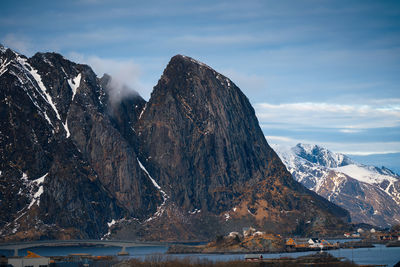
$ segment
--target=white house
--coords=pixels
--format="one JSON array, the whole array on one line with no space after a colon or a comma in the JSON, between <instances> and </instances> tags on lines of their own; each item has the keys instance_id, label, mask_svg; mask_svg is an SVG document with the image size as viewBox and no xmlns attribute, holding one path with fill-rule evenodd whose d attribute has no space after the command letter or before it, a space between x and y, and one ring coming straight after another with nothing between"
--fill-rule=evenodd
<instances>
[{"instance_id":1,"label":"white house","mask_svg":"<svg viewBox=\"0 0 400 267\"><path fill-rule=\"evenodd\" d=\"M310 247L319 247L320 241L316 238L311 238L307 241Z\"/></svg>"}]
</instances>

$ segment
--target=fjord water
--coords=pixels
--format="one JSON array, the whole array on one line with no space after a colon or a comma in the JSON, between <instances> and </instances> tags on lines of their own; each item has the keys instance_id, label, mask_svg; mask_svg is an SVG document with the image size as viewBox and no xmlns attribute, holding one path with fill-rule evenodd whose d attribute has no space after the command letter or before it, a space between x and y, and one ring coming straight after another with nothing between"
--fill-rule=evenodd
<instances>
[{"instance_id":1,"label":"fjord water","mask_svg":"<svg viewBox=\"0 0 400 267\"><path fill-rule=\"evenodd\" d=\"M341 257L359 264L371 264L393 266L400 261L400 247L391 247L389 248L383 245L376 244L374 248L342 249L327 251L335 257ZM169 255L165 254L167 250L167 246L140 246L138 247L127 248L126 250L131 255L119 258L138 258L143 260L152 258L153 257L161 257L166 259L171 258L177 258L196 257L200 259L206 259L214 261L243 260L244 258L244 254L183 254ZM27 255L27 250L32 251L43 256L65 256L74 253L87 253L98 256L105 255L116 255L121 249L117 247L69 246L71 247L37 247L19 250L19 255L22 256ZM262 254L264 258L297 257L316 253L314 252L296 252L294 253L278 253ZM3 255L11 256L13 251L0 250L0 254Z\"/></svg>"}]
</instances>

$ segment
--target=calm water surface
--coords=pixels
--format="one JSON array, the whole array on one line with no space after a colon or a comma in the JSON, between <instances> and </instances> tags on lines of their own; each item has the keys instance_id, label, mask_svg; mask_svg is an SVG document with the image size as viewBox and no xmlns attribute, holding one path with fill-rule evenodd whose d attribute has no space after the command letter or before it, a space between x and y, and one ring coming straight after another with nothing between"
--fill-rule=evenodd
<instances>
[{"instance_id":1,"label":"calm water surface","mask_svg":"<svg viewBox=\"0 0 400 267\"><path fill-rule=\"evenodd\" d=\"M385 264L388 266L392 266L400 261L400 247L390 248L378 244L373 248L344 249L334 250L330 250L329 253L337 257L344 257L351 261L352 260L358 264ZM155 257L173 257L177 258L194 257L201 259L206 259L214 261L240 260L244 259L244 254L188 254L166 255L167 247L165 246L145 246L141 247L134 247L125 249L131 254L127 257L143 259ZM116 255L121 249L117 247L94 247L72 246L70 247L34 247L34 248L19 250L19 255L22 256L27 255L27 250L29 250L43 256L65 256L74 253L87 253L98 256L103 255ZM297 257L316 253L314 252L297 252L295 253L285 253L263 254L263 258ZM0 254L11 256L13 251L5 251L0 250Z\"/></svg>"}]
</instances>

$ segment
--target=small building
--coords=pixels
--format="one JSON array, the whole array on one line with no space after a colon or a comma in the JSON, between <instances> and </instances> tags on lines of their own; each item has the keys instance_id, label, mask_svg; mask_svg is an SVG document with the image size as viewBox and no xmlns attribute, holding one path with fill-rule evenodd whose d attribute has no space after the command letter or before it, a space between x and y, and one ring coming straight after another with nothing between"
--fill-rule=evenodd
<instances>
[{"instance_id":1,"label":"small building","mask_svg":"<svg viewBox=\"0 0 400 267\"><path fill-rule=\"evenodd\" d=\"M230 232L228 236L233 238L237 237L241 237L240 236L239 232Z\"/></svg>"},{"instance_id":2,"label":"small building","mask_svg":"<svg viewBox=\"0 0 400 267\"><path fill-rule=\"evenodd\" d=\"M360 233L356 232L354 234L353 232L351 236L354 237L360 237Z\"/></svg>"},{"instance_id":3,"label":"small building","mask_svg":"<svg viewBox=\"0 0 400 267\"><path fill-rule=\"evenodd\" d=\"M253 227L246 227L244 228L243 229L243 236L246 237L252 236L256 231Z\"/></svg>"},{"instance_id":4,"label":"small building","mask_svg":"<svg viewBox=\"0 0 400 267\"><path fill-rule=\"evenodd\" d=\"M310 238L308 241L309 246L312 247L319 247L320 241L316 238Z\"/></svg>"},{"instance_id":5,"label":"small building","mask_svg":"<svg viewBox=\"0 0 400 267\"><path fill-rule=\"evenodd\" d=\"M245 257L245 261L252 262L258 262L263 260L263 256L260 254L246 254Z\"/></svg>"},{"instance_id":6,"label":"small building","mask_svg":"<svg viewBox=\"0 0 400 267\"><path fill-rule=\"evenodd\" d=\"M297 238L295 239L296 245L295 247L298 248L306 248L310 246L309 242L307 241L310 239L304 238Z\"/></svg>"},{"instance_id":7,"label":"small building","mask_svg":"<svg viewBox=\"0 0 400 267\"><path fill-rule=\"evenodd\" d=\"M50 262L50 258L46 257L42 257L30 251L27 251L28 255L24 257L12 257L8 259L8 264L9 264L15 267L45 267L49 266Z\"/></svg>"},{"instance_id":8,"label":"small building","mask_svg":"<svg viewBox=\"0 0 400 267\"><path fill-rule=\"evenodd\" d=\"M261 231L257 231L252 235L255 236L262 236L266 234L266 233Z\"/></svg>"},{"instance_id":9,"label":"small building","mask_svg":"<svg viewBox=\"0 0 400 267\"><path fill-rule=\"evenodd\" d=\"M376 231L373 227L370 231L370 233L376 233Z\"/></svg>"},{"instance_id":10,"label":"small building","mask_svg":"<svg viewBox=\"0 0 400 267\"><path fill-rule=\"evenodd\" d=\"M324 239L320 241L320 245L324 247L333 247L333 245L326 240L325 241Z\"/></svg>"},{"instance_id":11,"label":"small building","mask_svg":"<svg viewBox=\"0 0 400 267\"><path fill-rule=\"evenodd\" d=\"M344 237L348 238L352 236L351 235L350 233L344 233Z\"/></svg>"},{"instance_id":12,"label":"small building","mask_svg":"<svg viewBox=\"0 0 400 267\"><path fill-rule=\"evenodd\" d=\"M359 228L358 227L357 232L361 234L365 232L364 231L362 228Z\"/></svg>"},{"instance_id":13,"label":"small building","mask_svg":"<svg viewBox=\"0 0 400 267\"><path fill-rule=\"evenodd\" d=\"M292 238L290 238L286 240L285 245L289 247L295 247L297 245L294 239Z\"/></svg>"}]
</instances>

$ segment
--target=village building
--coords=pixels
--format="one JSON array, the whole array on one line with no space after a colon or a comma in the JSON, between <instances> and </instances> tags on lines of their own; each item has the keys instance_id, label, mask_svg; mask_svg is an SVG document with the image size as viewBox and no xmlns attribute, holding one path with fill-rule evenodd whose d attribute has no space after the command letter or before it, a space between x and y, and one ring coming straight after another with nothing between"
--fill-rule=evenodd
<instances>
[{"instance_id":1,"label":"village building","mask_svg":"<svg viewBox=\"0 0 400 267\"><path fill-rule=\"evenodd\" d=\"M246 237L252 236L256 231L253 227L246 227L244 228L243 229L243 236Z\"/></svg>"},{"instance_id":2,"label":"village building","mask_svg":"<svg viewBox=\"0 0 400 267\"><path fill-rule=\"evenodd\" d=\"M320 241L316 238L310 238L308 241L309 247L319 247L320 243Z\"/></svg>"},{"instance_id":3,"label":"village building","mask_svg":"<svg viewBox=\"0 0 400 267\"><path fill-rule=\"evenodd\" d=\"M228 236L229 237L235 238L236 237L240 237L240 236L239 232L230 232Z\"/></svg>"},{"instance_id":4,"label":"village building","mask_svg":"<svg viewBox=\"0 0 400 267\"><path fill-rule=\"evenodd\" d=\"M263 260L263 256L260 254L249 254L245 255L245 261L252 262L258 262Z\"/></svg>"},{"instance_id":5,"label":"village building","mask_svg":"<svg viewBox=\"0 0 400 267\"><path fill-rule=\"evenodd\" d=\"M266 233L261 231L257 231L252 235L255 236L262 236L266 234Z\"/></svg>"},{"instance_id":6,"label":"village building","mask_svg":"<svg viewBox=\"0 0 400 267\"><path fill-rule=\"evenodd\" d=\"M294 239L292 238L288 238L285 243L286 246L289 247L295 247L297 245Z\"/></svg>"},{"instance_id":7,"label":"village building","mask_svg":"<svg viewBox=\"0 0 400 267\"><path fill-rule=\"evenodd\" d=\"M14 257L8 258L8 264L13 266L16 267L45 267L49 266L50 262L50 258L40 256L30 251L28 251L28 255L24 257Z\"/></svg>"},{"instance_id":8,"label":"village building","mask_svg":"<svg viewBox=\"0 0 400 267\"><path fill-rule=\"evenodd\" d=\"M360 237L360 233L356 232L354 233L352 233L351 236L354 237Z\"/></svg>"}]
</instances>

